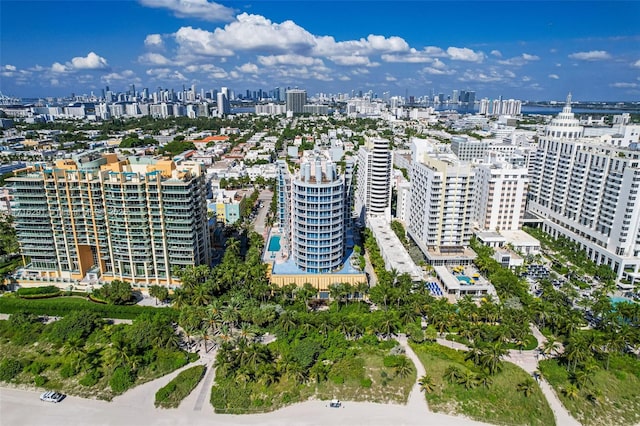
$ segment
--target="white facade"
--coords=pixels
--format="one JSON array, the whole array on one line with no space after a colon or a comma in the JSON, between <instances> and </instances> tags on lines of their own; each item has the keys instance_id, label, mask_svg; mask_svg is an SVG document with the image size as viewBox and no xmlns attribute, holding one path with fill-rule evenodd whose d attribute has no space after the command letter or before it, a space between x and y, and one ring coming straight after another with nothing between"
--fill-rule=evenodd
<instances>
[{"instance_id":1,"label":"white facade","mask_svg":"<svg viewBox=\"0 0 640 426\"><path fill-rule=\"evenodd\" d=\"M389 140L382 138L368 138L358 152L357 186L355 204L355 211L362 222L367 215L384 217L387 221L391 221L391 204L392 154L389 148Z\"/></svg>"},{"instance_id":2,"label":"white facade","mask_svg":"<svg viewBox=\"0 0 640 426\"><path fill-rule=\"evenodd\" d=\"M582 138L583 130L571 110L569 97L565 109L547 127L540 139L535 159L531 160L531 179L528 210L543 218L543 229L555 236L563 236L579 244L589 257L598 264L608 264L616 273L618 279L640 280L640 204L637 199L640 188L640 151L627 148L605 145L597 138Z\"/></svg>"},{"instance_id":3,"label":"white facade","mask_svg":"<svg viewBox=\"0 0 640 426\"><path fill-rule=\"evenodd\" d=\"M528 181L528 170L523 167L515 167L506 161L496 160L489 164L480 164L475 169L475 199L474 220L481 230L517 230L521 228L524 216Z\"/></svg>"},{"instance_id":4,"label":"white facade","mask_svg":"<svg viewBox=\"0 0 640 426\"><path fill-rule=\"evenodd\" d=\"M347 162L345 173L340 173L337 164L331 161L327 151L306 151L298 170L292 170L286 162L279 160L278 205L280 224L286 240L284 244L295 264L301 271L314 274L335 272L343 266L348 243L347 239L351 229L350 200L352 170L353 166L351 162Z\"/></svg>"},{"instance_id":5,"label":"white facade","mask_svg":"<svg viewBox=\"0 0 640 426\"><path fill-rule=\"evenodd\" d=\"M466 257L465 253L471 237L471 226L474 196L473 173L470 164L460 162L452 155L425 155L422 161L414 163L411 184L407 231L422 250L433 265L436 258L449 257L455 261L462 261L461 257Z\"/></svg>"}]
</instances>

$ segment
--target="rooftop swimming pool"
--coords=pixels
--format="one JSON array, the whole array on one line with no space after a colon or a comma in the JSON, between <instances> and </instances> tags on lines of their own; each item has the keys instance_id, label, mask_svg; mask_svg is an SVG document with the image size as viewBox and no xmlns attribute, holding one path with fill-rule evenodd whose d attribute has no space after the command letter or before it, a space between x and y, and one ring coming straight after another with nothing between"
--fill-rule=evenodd
<instances>
[{"instance_id":1,"label":"rooftop swimming pool","mask_svg":"<svg viewBox=\"0 0 640 426\"><path fill-rule=\"evenodd\" d=\"M472 284L472 280L470 277L463 275L459 275L457 276L456 276L458 280L463 282L467 284L467 285L471 285Z\"/></svg>"},{"instance_id":2,"label":"rooftop swimming pool","mask_svg":"<svg viewBox=\"0 0 640 426\"><path fill-rule=\"evenodd\" d=\"M267 251L275 252L280 251L281 247L280 242L281 236L276 235L272 235L269 241L268 247Z\"/></svg>"}]
</instances>

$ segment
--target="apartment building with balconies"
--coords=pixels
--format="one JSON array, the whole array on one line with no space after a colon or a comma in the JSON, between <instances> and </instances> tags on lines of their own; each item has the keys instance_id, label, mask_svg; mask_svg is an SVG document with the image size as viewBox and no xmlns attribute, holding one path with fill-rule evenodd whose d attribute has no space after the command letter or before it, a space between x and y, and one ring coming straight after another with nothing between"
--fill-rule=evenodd
<instances>
[{"instance_id":1,"label":"apartment building with balconies","mask_svg":"<svg viewBox=\"0 0 640 426\"><path fill-rule=\"evenodd\" d=\"M15 202L14 214L18 238L28 274L43 279L58 278L81 281L90 276L106 281L117 279L128 281L137 286L177 284L171 274L172 268L209 263L210 254L207 227L205 177L201 164L186 162L177 164L170 160L140 157L132 157L122 160L114 154L101 155L92 151L71 159L58 161L53 165L26 171L9 180L13 187Z\"/></svg>"}]
</instances>

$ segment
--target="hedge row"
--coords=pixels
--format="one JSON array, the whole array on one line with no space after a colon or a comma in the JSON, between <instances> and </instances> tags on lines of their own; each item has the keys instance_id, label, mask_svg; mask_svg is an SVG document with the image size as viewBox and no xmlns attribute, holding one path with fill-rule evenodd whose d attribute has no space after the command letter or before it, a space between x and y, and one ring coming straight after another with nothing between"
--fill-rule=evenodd
<instances>
[{"instance_id":1,"label":"hedge row","mask_svg":"<svg viewBox=\"0 0 640 426\"><path fill-rule=\"evenodd\" d=\"M206 369L204 365L198 365L185 370L180 373L172 380L168 384L157 391L155 397L155 407L172 408L177 408L185 397L186 398L194 389L203 377Z\"/></svg>"},{"instance_id":2,"label":"hedge row","mask_svg":"<svg viewBox=\"0 0 640 426\"><path fill-rule=\"evenodd\" d=\"M25 312L37 315L64 316L69 312L81 310L88 310L96 313L105 318L128 319L134 319L141 314L148 313L152 314L162 312L169 316L172 320L176 321L178 316L178 311L171 308L161 308L136 306L104 305L91 302L84 298L69 297L60 297L48 299L27 300L8 296L4 296L0 298L0 313L4 313L11 314L19 312Z\"/></svg>"},{"instance_id":3,"label":"hedge row","mask_svg":"<svg viewBox=\"0 0 640 426\"><path fill-rule=\"evenodd\" d=\"M52 295L56 295L60 293L60 289L55 286L51 285L49 286L20 288L16 292L18 296L22 297L47 295L48 296Z\"/></svg>"}]
</instances>

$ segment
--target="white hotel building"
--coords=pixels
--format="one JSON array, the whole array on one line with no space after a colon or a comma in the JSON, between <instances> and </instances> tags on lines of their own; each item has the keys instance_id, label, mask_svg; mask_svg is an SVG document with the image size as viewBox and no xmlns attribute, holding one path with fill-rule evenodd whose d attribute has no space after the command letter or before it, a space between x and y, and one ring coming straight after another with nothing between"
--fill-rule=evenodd
<instances>
[{"instance_id":1,"label":"white hotel building","mask_svg":"<svg viewBox=\"0 0 640 426\"><path fill-rule=\"evenodd\" d=\"M468 264L476 255L468 247L472 233L471 225L473 216L474 190L474 178L471 164L459 161L453 153L435 152L422 154L422 159L416 158L413 164L410 199L408 207L407 232L426 255L429 263L435 266L447 264Z\"/></svg>"},{"instance_id":2,"label":"white hotel building","mask_svg":"<svg viewBox=\"0 0 640 426\"><path fill-rule=\"evenodd\" d=\"M528 210L543 219L542 229L555 236L563 236L579 244L594 262L611 266L619 279L625 278L633 282L640 279L640 203L637 198L640 187L640 151L636 142L625 146L616 146L605 143L606 139L599 137L584 138L584 129L571 111L570 96L564 109L546 128L539 140L538 150L530 165L531 181L530 185Z\"/></svg>"},{"instance_id":3,"label":"white hotel building","mask_svg":"<svg viewBox=\"0 0 640 426\"><path fill-rule=\"evenodd\" d=\"M389 140L377 137L366 138L365 144L358 151L357 187L355 201L355 213L364 225L366 216L380 216L385 218L388 223L391 219L391 200L392 192L391 188L392 172L392 153L389 148Z\"/></svg>"}]
</instances>

